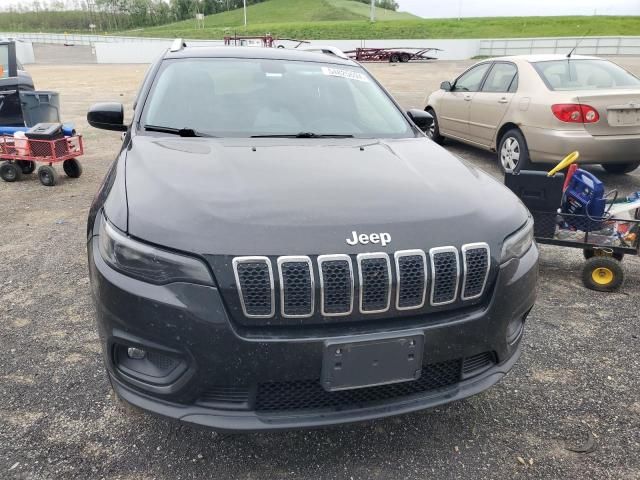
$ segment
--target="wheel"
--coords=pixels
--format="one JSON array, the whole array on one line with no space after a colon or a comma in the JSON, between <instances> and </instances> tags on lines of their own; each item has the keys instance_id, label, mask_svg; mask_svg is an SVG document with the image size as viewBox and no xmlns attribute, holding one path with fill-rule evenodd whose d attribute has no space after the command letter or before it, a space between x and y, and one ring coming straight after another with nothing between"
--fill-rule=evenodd
<instances>
[{"instance_id":1,"label":"wheel","mask_svg":"<svg viewBox=\"0 0 640 480\"><path fill-rule=\"evenodd\" d=\"M629 173L633 171L640 166L640 162L635 162L631 163L614 163L600 164L606 172L613 174L624 174Z\"/></svg>"},{"instance_id":2,"label":"wheel","mask_svg":"<svg viewBox=\"0 0 640 480\"><path fill-rule=\"evenodd\" d=\"M403 63L405 63L409 62L410 58L410 55L407 53L402 53L400 57L400 61Z\"/></svg>"},{"instance_id":3,"label":"wheel","mask_svg":"<svg viewBox=\"0 0 640 480\"><path fill-rule=\"evenodd\" d=\"M22 175L22 171L18 165L12 162L5 162L0 165L0 176L4 181L9 182L14 182L20 180Z\"/></svg>"},{"instance_id":4,"label":"wheel","mask_svg":"<svg viewBox=\"0 0 640 480\"><path fill-rule=\"evenodd\" d=\"M63 162L63 169L66 175L71 178L79 178L82 174L82 167L80 163L77 159L68 159Z\"/></svg>"},{"instance_id":5,"label":"wheel","mask_svg":"<svg viewBox=\"0 0 640 480\"><path fill-rule=\"evenodd\" d=\"M427 129L425 133L431 140L440 145L444 144L445 138L440 135L439 126L436 113L432 108L426 108L425 111L430 114L431 114L433 118L433 122L431 126Z\"/></svg>"},{"instance_id":6,"label":"wheel","mask_svg":"<svg viewBox=\"0 0 640 480\"><path fill-rule=\"evenodd\" d=\"M400 56L396 53L395 53L390 56L390 62L392 63L396 63L400 61Z\"/></svg>"},{"instance_id":7,"label":"wheel","mask_svg":"<svg viewBox=\"0 0 640 480\"><path fill-rule=\"evenodd\" d=\"M21 169L22 173L27 175L31 174L35 171L36 167L36 163L31 161L22 160L18 160L15 162Z\"/></svg>"},{"instance_id":8,"label":"wheel","mask_svg":"<svg viewBox=\"0 0 640 480\"><path fill-rule=\"evenodd\" d=\"M530 164L529 153L526 141L522 132L518 129L511 129L504 134L500 141L497 153L500 165L504 173L517 173L521 170L530 168Z\"/></svg>"},{"instance_id":9,"label":"wheel","mask_svg":"<svg viewBox=\"0 0 640 480\"><path fill-rule=\"evenodd\" d=\"M584 258L588 260L589 259L595 256L604 257L610 257L616 259L614 260L622 261L624 255L623 253L615 252L608 253L606 250L598 249L584 249L583 252Z\"/></svg>"},{"instance_id":10,"label":"wheel","mask_svg":"<svg viewBox=\"0 0 640 480\"><path fill-rule=\"evenodd\" d=\"M607 292L612 292L620 288L624 279L624 273L619 261L611 257L595 256L587 261L583 269L582 276L583 283L587 288L598 291Z\"/></svg>"},{"instance_id":11,"label":"wheel","mask_svg":"<svg viewBox=\"0 0 640 480\"><path fill-rule=\"evenodd\" d=\"M46 165L41 165L38 170L38 176L42 184L46 186L53 186L57 183L58 179L58 175L56 171L52 166Z\"/></svg>"}]
</instances>

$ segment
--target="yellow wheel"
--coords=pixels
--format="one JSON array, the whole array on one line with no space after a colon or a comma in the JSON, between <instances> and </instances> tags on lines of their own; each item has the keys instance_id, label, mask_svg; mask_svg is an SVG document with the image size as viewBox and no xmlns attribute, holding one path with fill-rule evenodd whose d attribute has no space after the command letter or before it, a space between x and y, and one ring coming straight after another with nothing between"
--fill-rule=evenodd
<instances>
[{"instance_id":1,"label":"yellow wheel","mask_svg":"<svg viewBox=\"0 0 640 480\"><path fill-rule=\"evenodd\" d=\"M610 285L614 279L614 275L612 271L608 268L604 267L595 268L592 272L592 280L596 283L600 285Z\"/></svg>"},{"instance_id":2,"label":"yellow wheel","mask_svg":"<svg viewBox=\"0 0 640 480\"><path fill-rule=\"evenodd\" d=\"M596 291L611 292L617 290L622 285L624 278L624 273L619 261L609 256L594 256L587 261L584 267L582 276L583 282L586 287Z\"/></svg>"}]
</instances>

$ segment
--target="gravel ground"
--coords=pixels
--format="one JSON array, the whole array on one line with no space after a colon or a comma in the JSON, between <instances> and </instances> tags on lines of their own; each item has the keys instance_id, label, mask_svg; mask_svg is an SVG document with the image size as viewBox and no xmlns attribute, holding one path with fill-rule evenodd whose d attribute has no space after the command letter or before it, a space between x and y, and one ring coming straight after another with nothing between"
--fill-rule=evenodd
<instances>
[{"instance_id":1,"label":"gravel ground","mask_svg":"<svg viewBox=\"0 0 640 480\"><path fill-rule=\"evenodd\" d=\"M130 105L146 66L58 65L31 66L38 88L60 90L65 120L75 121L86 140L85 173L80 180L64 179L58 187L45 189L34 177L15 184L0 184L0 320L0 478L32 479L67 478L151 479L224 478L254 479L283 478L389 479L394 478L591 478L640 479L640 352L640 263L637 258L626 258L627 282L618 294L602 294L583 289L579 277L583 262L580 252L542 246L539 299L529 318L522 358L510 375L493 388L468 400L423 412L379 421L320 430L232 436L184 426L125 408L113 399L103 368L90 297L85 256L85 218L96 188L118 149L119 135L89 129L83 119L88 105L97 100L120 100ZM406 106L421 106L426 90L465 66L464 62L440 62L433 64L371 67L375 73ZM446 148L497 175L498 170L493 156L456 143ZM640 173L615 177L594 168L610 187L625 193L640 189Z\"/></svg>"}]
</instances>

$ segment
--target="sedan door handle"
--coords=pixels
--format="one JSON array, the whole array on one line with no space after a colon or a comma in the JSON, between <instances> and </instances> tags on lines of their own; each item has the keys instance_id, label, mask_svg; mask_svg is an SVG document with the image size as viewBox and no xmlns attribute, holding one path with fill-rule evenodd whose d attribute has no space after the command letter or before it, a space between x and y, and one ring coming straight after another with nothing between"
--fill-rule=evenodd
<instances>
[{"instance_id":1,"label":"sedan door handle","mask_svg":"<svg viewBox=\"0 0 640 480\"><path fill-rule=\"evenodd\" d=\"M508 103L508 99L505 97L503 97L498 100L498 103L503 103L501 104Z\"/></svg>"},{"instance_id":2,"label":"sedan door handle","mask_svg":"<svg viewBox=\"0 0 640 480\"><path fill-rule=\"evenodd\" d=\"M465 101L470 101L472 100L472 96L468 94L465 94L464 97L463 97Z\"/></svg>"}]
</instances>

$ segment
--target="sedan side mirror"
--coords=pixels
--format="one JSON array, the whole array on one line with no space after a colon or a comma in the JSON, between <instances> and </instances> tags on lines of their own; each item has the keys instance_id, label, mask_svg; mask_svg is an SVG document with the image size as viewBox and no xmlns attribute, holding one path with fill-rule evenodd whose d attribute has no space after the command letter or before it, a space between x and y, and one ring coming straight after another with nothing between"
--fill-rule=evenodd
<instances>
[{"instance_id":1,"label":"sedan side mirror","mask_svg":"<svg viewBox=\"0 0 640 480\"><path fill-rule=\"evenodd\" d=\"M445 81L440 84L440 89L444 90L445 91L450 91L452 90L452 86L451 82L447 81Z\"/></svg>"},{"instance_id":2,"label":"sedan side mirror","mask_svg":"<svg viewBox=\"0 0 640 480\"><path fill-rule=\"evenodd\" d=\"M425 111L417 109L411 109L407 111L408 115L419 128L424 131L431 127L434 121L433 116L429 113Z\"/></svg>"},{"instance_id":3,"label":"sedan side mirror","mask_svg":"<svg viewBox=\"0 0 640 480\"><path fill-rule=\"evenodd\" d=\"M124 106L120 103L102 103L94 104L89 110L87 114L87 120L90 125L96 128L115 131L125 132L129 128L124 123Z\"/></svg>"}]
</instances>

